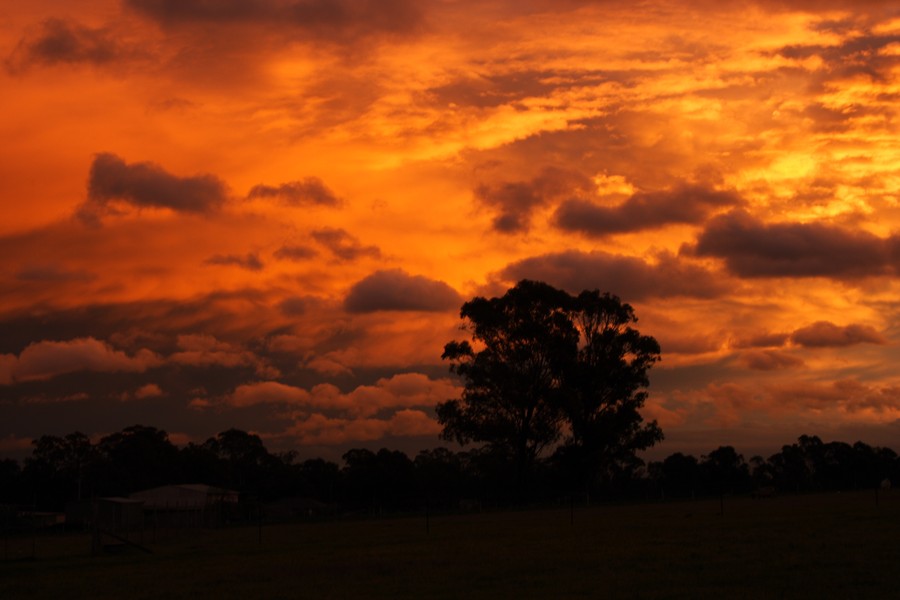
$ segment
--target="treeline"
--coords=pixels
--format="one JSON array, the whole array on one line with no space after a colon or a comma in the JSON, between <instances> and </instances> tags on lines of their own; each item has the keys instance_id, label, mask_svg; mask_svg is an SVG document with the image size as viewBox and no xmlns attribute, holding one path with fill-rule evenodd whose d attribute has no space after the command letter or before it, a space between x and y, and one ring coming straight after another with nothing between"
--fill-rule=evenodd
<instances>
[{"instance_id":1,"label":"treeline","mask_svg":"<svg viewBox=\"0 0 900 600\"><path fill-rule=\"evenodd\" d=\"M435 509L456 509L462 506L501 506L523 501L553 502L577 494L590 494L596 499L630 499L685 498L758 491L788 493L876 488L885 480L900 481L900 460L894 450L858 443L825 442L814 436L805 436L768 458L755 456L747 460L731 446L720 447L699 458L676 452L662 461L634 465L587 490L580 486L581 479L551 458L539 461L525 496L520 495L513 466L515 458L486 448L455 452L443 447L420 451L413 459L401 451L353 449L343 455L343 465L320 459L298 460L294 452L270 453L258 436L232 428L200 444L175 447L163 430L136 425L100 439L96 444L79 431L62 437L44 436L34 442L33 454L22 463L8 459L0 461L0 503L33 507L42 510L62 510L70 500L124 495L165 484L202 483L235 490L262 500L300 497L318 500L343 512L415 511L427 504Z\"/></svg>"}]
</instances>

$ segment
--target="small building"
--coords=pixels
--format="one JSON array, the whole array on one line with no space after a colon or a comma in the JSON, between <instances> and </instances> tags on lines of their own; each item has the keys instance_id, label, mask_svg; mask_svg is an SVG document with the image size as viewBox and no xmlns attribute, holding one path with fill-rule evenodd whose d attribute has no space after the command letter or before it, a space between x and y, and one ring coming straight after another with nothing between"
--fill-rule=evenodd
<instances>
[{"instance_id":1,"label":"small building","mask_svg":"<svg viewBox=\"0 0 900 600\"><path fill-rule=\"evenodd\" d=\"M182 484L162 486L130 494L130 498L142 502L144 513L149 525L154 528L182 528L215 526L233 520L238 513L239 492L202 484Z\"/></svg>"},{"instance_id":2,"label":"small building","mask_svg":"<svg viewBox=\"0 0 900 600\"><path fill-rule=\"evenodd\" d=\"M239 499L239 492L202 484L182 484L180 485L168 485L133 493L128 496L132 499L143 501L145 510L195 510L208 508L220 504L237 504Z\"/></svg>"},{"instance_id":3,"label":"small building","mask_svg":"<svg viewBox=\"0 0 900 600\"><path fill-rule=\"evenodd\" d=\"M114 533L121 532L127 533L142 530L144 526L143 501L120 497L105 497L96 499L93 504L93 523L102 530Z\"/></svg>"}]
</instances>

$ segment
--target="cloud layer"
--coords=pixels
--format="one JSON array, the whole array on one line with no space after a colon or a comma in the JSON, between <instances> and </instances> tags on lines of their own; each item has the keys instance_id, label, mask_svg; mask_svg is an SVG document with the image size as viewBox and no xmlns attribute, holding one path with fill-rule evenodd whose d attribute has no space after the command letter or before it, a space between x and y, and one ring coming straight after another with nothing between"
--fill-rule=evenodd
<instances>
[{"instance_id":1,"label":"cloud layer","mask_svg":"<svg viewBox=\"0 0 900 600\"><path fill-rule=\"evenodd\" d=\"M500 294L522 278L543 280L574 293L587 289L609 290L634 306L641 331L661 341L664 360L654 369L647 417L661 418L669 445L688 439L733 443L849 428L874 444L897 422L900 214L898 209L900 33L894 2L783 2L566 1L256 0L87 0L68 14L57 1L11 3L0 31L3 88L16 91L0 96L0 290L0 438L10 444L69 427L97 435L147 420L197 441L235 425L258 432L279 451L298 447L339 457L351 444L437 444L433 404L458 392L439 356L446 341L459 338L459 308L469 297Z\"/></svg>"}]
</instances>

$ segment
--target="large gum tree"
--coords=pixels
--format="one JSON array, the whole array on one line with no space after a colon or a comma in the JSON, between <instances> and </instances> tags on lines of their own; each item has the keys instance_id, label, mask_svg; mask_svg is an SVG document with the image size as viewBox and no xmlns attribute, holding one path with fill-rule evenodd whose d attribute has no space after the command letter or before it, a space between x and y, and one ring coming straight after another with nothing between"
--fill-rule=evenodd
<instances>
[{"instance_id":1,"label":"large gum tree","mask_svg":"<svg viewBox=\"0 0 900 600\"><path fill-rule=\"evenodd\" d=\"M631 326L637 321L632 308L614 296L588 290L575 297L542 282L523 280L501 297L490 298L476 297L463 305L460 313L471 339L446 343L443 356L465 384L461 397L437 404L437 417L443 427L442 438L463 444L482 443L514 463L517 484L523 487L537 458L547 449L556 446L556 460L586 485L595 478L635 459L635 452L650 446L663 438L656 422L644 423L639 411L646 399L647 371L659 359L660 347L652 337L644 336Z\"/></svg>"}]
</instances>

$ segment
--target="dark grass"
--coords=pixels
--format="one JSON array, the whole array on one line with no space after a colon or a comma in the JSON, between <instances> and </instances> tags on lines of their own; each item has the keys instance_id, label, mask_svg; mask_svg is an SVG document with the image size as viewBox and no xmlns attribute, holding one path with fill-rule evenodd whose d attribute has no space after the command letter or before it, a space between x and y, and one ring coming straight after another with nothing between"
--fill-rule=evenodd
<instances>
[{"instance_id":1,"label":"dark grass","mask_svg":"<svg viewBox=\"0 0 900 600\"><path fill-rule=\"evenodd\" d=\"M791 496L766 499L726 498L722 516L718 499L697 501L575 508L573 526L568 508L430 517L430 531L426 534L424 517L271 525L263 525L261 545L256 527L191 532L149 544L155 554L132 552L116 556L89 557L89 537L81 535L37 540L35 561L0 563L0 598L482 598L537 597L682 598L886 598L900 595L900 492L881 494L876 508L874 491L853 493Z\"/></svg>"}]
</instances>

